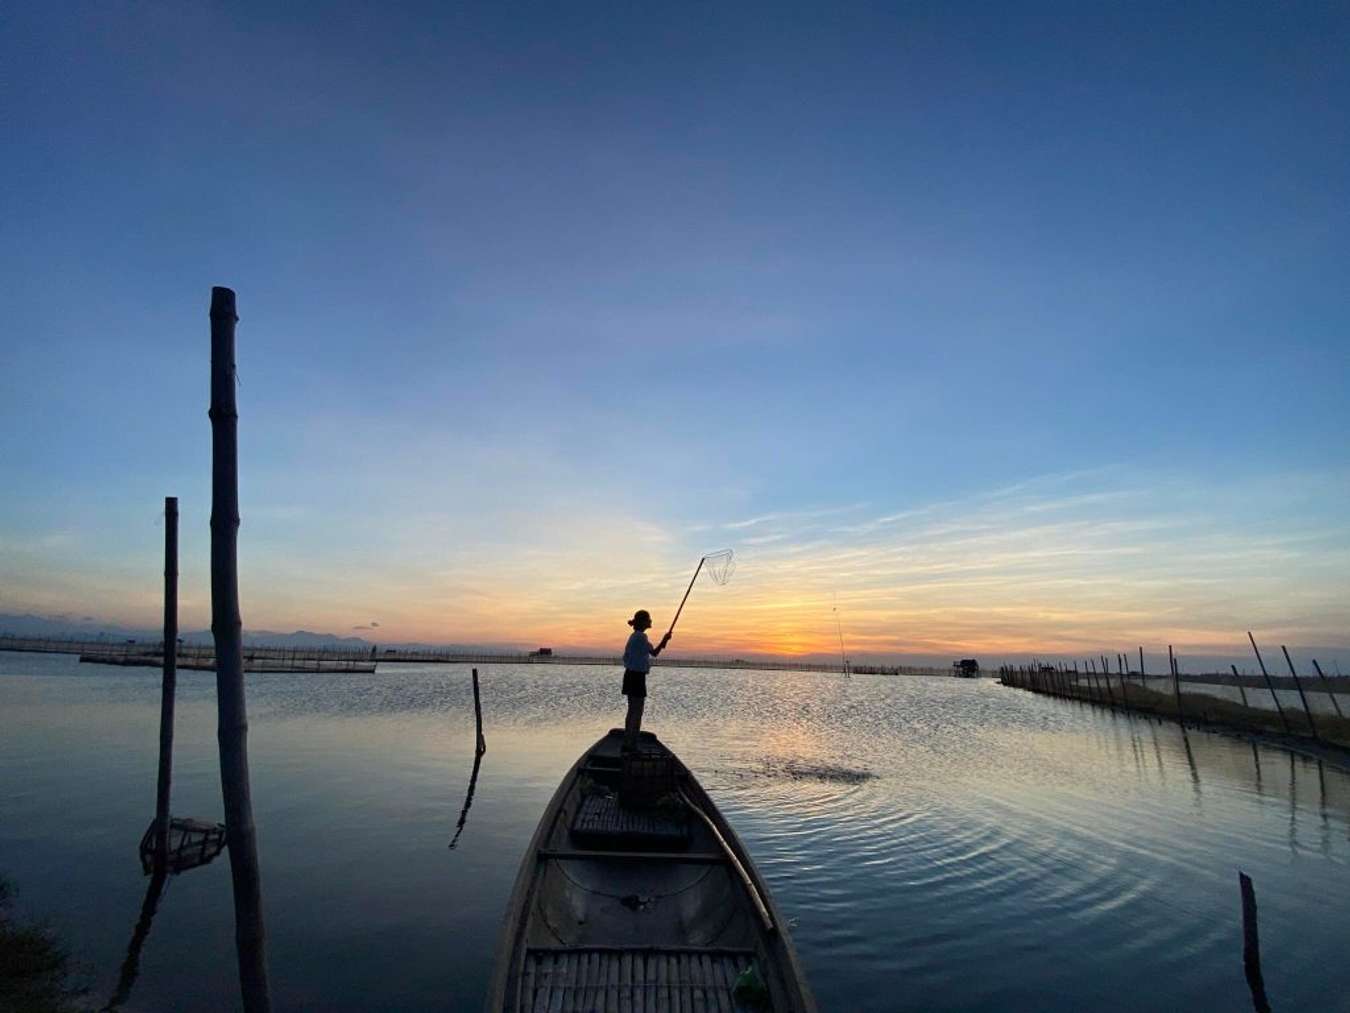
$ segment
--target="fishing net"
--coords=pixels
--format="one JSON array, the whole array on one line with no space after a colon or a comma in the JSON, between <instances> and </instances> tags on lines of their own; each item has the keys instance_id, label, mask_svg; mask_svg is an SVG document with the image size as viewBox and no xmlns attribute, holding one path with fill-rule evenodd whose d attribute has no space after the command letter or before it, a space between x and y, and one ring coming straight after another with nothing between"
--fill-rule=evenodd
<instances>
[{"instance_id":1,"label":"fishing net","mask_svg":"<svg viewBox=\"0 0 1350 1013\"><path fill-rule=\"evenodd\" d=\"M706 555L703 559L703 570L716 585L723 586L729 582L736 568L736 564L733 550L728 549Z\"/></svg>"},{"instance_id":2,"label":"fishing net","mask_svg":"<svg viewBox=\"0 0 1350 1013\"><path fill-rule=\"evenodd\" d=\"M706 574L715 584L722 586L728 583L735 568L735 563L733 551L729 549L707 554L701 558L676 612L666 636L671 635L693 588L700 574Z\"/></svg>"}]
</instances>

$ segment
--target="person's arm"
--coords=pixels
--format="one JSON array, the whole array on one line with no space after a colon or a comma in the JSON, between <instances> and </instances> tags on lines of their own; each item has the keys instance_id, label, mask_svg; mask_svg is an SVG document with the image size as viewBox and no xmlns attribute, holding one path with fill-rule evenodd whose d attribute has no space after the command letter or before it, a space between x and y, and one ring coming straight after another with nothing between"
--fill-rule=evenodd
<instances>
[{"instance_id":1,"label":"person's arm","mask_svg":"<svg viewBox=\"0 0 1350 1013\"><path fill-rule=\"evenodd\" d=\"M658 645L650 650L650 654L653 656L658 656L668 643L671 638L671 634L669 632L663 636L663 637Z\"/></svg>"}]
</instances>

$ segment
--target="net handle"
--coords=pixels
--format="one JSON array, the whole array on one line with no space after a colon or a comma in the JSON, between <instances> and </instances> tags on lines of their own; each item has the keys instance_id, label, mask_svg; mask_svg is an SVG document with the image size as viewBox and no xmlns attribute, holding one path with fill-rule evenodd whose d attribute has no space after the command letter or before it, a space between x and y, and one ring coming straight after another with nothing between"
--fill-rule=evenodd
<instances>
[{"instance_id":1,"label":"net handle","mask_svg":"<svg viewBox=\"0 0 1350 1013\"><path fill-rule=\"evenodd\" d=\"M695 582L708 556L703 556L700 560L693 575L665 637L670 637L691 592Z\"/></svg>"}]
</instances>

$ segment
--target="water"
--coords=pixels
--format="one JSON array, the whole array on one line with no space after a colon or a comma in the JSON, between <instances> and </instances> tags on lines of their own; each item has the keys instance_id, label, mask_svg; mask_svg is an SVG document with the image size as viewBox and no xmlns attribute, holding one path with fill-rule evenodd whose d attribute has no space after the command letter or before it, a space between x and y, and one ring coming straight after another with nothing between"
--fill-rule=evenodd
<instances>
[{"instance_id":1,"label":"water","mask_svg":"<svg viewBox=\"0 0 1350 1013\"><path fill-rule=\"evenodd\" d=\"M970 680L657 669L647 723L686 760L742 835L787 918L822 1011L1250 1009L1241 967L1238 868L1255 878L1267 985L1277 1009L1349 1009L1350 967L1340 957L1350 918L1350 774L1274 750ZM488 747L462 837L450 848L473 761L472 695L466 667L384 667L372 675L250 675L250 746L274 1004L280 1010L478 1010L504 906L523 848L558 780L582 749L622 718L617 671L557 666L482 669ZM0 654L0 871L19 888L21 909L44 918L71 944L97 1007L112 993L145 893L135 847L153 812L159 690L157 672L80 666L70 657ZM209 1010L238 1008L228 856L171 880L153 924L126 1010ZM180 672L174 812L219 819L213 675Z\"/></svg>"}]
</instances>

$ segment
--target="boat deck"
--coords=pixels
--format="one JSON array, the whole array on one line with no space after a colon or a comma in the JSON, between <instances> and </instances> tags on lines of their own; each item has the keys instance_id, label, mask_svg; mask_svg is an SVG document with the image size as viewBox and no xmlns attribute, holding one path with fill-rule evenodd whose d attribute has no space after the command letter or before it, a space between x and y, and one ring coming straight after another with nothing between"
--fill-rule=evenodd
<instances>
[{"instance_id":1,"label":"boat deck","mask_svg":"<svg viewBox=\"0 0 1350 1013\"><path fill-rule=\"evenodd\" d=\"M581 756L561 784L541 819L513 891L487 1010L495 1013L816 1013L781 923L734 833L688 769L656 737L644 732L636 751L622 751L623 732L614 728Z\"/></svg>"},{"instance_id":2,"label":"boat deck","mask_svg":"<svg viewBox=\"0 0 1350 1013\"><path fill-rule=\"evenodd\" d=\"M735 1013L742 1008L733 997L736 980L752 961L755 951L723 948L591 947L530 948L526 956L521 1009L533 1013L682 1013L686 1011L705 1013Z\"/></svg>"},{"instance_id":3,"label":"boat deck","mask_svg":"<svg viewBox=\"0 0 1350 1013\"><path fill-rule=\"evenodd\" d=\"M572 840L607 848L676 847L687 843L689 835L688 823L682 810L666 811L658 809L641 809L622 805L616 795L605 792L588 795L582 800L571 826Z\"/></svg>"}]
</instances>

